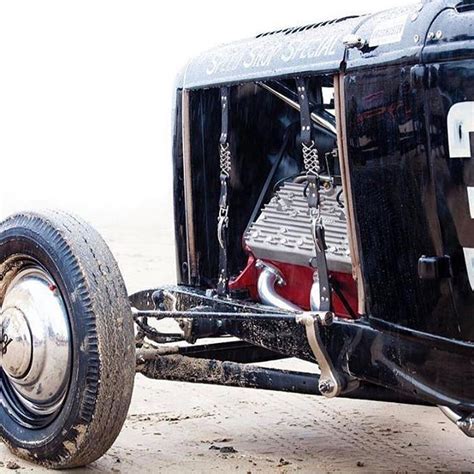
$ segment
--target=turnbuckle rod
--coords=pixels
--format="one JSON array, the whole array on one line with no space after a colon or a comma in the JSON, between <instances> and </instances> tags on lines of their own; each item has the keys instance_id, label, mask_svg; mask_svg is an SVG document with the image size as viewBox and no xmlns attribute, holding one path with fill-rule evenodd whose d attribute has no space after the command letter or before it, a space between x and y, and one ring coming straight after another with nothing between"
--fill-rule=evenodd
<instances>
[{"instance_id":1,"label":"turnbuckle rod","mask_svg":"<svg viewBox=\"0 0 474 474\"><path fill-rule=\"evenodd\" d=\"M140 318L142 317L158 319L172 318L175 319L187 318L194 319L225 319L239 321L243 321L251 319L263 319L271 321L287 321L297 323L297 318L295 317L303 312L271 313L245 312L229 312L183 311L139 310L132 307L132 314L134 318Z\"/></svg>"}]
</instances>

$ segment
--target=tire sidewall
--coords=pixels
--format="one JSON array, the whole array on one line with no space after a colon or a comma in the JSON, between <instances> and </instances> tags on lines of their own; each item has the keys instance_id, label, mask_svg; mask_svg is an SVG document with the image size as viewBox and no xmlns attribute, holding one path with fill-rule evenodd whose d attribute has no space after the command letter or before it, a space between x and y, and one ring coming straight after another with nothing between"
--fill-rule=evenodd
<instances>
[{"instance_id":1,"label":"tire sidewall","mask_svg":"<svg viewBox=\"0 0 474 474\"><path fill-rule=\"evenodd\" d=\"M45 427L37 429L28 429L18 423L7 413L5 407L0 405L0 432L8 440L8 444L14 444L14 449L27 449L31 456L39 460L63 452L69 442L76 443L79 427L88 423L88 414L84 414L82 408L84 398L89 389L98 391L97 381L89 386L86 375L92 361L99 372L98 380L100 381L100 361L91 359L86 325L92 322L84 320L87 310L84 300L78 292L79 283L74 271L75 266L72 255L66 253L66 245L59 249L40 234L28 228L19 226L8 229L0 235L0 263L13 255L24 255L37 261L52 277L60 292L68 314L70 328L71 368L69 385L65 399L58 413L52 422Z\"/></svg>"}]
</instances>

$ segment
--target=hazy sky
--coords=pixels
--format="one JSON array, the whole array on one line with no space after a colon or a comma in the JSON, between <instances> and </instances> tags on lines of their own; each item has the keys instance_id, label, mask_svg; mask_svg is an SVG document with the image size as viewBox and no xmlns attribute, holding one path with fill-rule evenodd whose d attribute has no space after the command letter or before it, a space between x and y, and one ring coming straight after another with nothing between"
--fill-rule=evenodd
<instances>
[{"instance_id":1,"label":"hazy sky","mask_svg":"<svg viewBox=\"0 0 474 474\"><path fill-rule=\"evenodd\" d=\"M190 57L215 45L276 28L301 25L345 15L370 12L412 2L398 0L349 2L341 0L326 2L311 0L288 1L272 0L200 1L190 2L94 0L68 1L4 1L0 3L0 149L1 164L0 213L5 214L21 208L52 206L87 213L92 209L109 209L120 218L119 208L169 206L171 202L170 148L171 144L171 101L174 78Z\"/></svg>"}]
</instances>

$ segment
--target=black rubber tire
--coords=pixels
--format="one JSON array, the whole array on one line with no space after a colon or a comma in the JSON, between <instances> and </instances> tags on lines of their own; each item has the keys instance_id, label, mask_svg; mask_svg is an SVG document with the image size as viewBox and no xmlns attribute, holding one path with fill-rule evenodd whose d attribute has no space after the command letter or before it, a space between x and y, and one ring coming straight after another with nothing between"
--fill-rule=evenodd
<instances>
[{"instance_id":1,"label":"black rubber tire","mask_svg":"<svg viewBox=\"0 0 474 474\"><path fill-rule=\"evenodd\" d=\"M5 262L14 255L22 255L37 262L53 277L61 293L67 309L71 328L72 361L70 383L64 403L52 421L45 426L24 428L9 413L4 403L0 403L0 438L8 445L12 452L20 457L51 468L68 468L86 465L96 460L106 452L116 439L126 418L132 393L135 373L135 349L133 323L127 291L116 262L105 242L95 230L77 217L58 211L50 211L43 213L25 213L12 216L0 224L0 304L12 272L18 272L18 262L10 269ZM5 398L0 384L0 397Z\"/></svg>"}]
</instances>

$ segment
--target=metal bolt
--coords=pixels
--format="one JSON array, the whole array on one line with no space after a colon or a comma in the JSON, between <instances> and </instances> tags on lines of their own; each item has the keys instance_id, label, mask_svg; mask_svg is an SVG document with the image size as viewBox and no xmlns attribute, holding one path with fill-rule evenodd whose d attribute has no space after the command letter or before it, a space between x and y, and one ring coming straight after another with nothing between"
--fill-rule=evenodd
<instances>
[{"instance_id":1,"label":"metal bolt","mask_svg":"<svg viewBox=\"0 0 474 474\"><path fill-rule=\"evenodd\" d=\"M321 380L319 384L319 389L322 394L326 394L331 392L332 391L334 387L333 383L329 380Z\"/></svg>"},{"instance_id":2,"label":"metal bolt","mask_svg":"<svg viewBox=\"0 0 474 474\"><path fill-rule=\"evenodd\" d=\"M438 40L442 38L443 34L441 30L438 30L436 33L436 39L438 39Z\"/></svg>"},{"instance_id":3,"label":"metal bolt","mask_svg":"<svg viewBox=\"0 0 474 474\"><path fill-rule=\"evenodd\" d=\"M428 40L430 40L434 39L435 35L435 33L433 32L429 32L427 36Z\"/></svg>"},{"instance_id":4,"label":"metal bolt","mask_svg":"<svg viewBox=\"0 0 474 474\"><path fill-rule=\"evenodd\" d=\"M421 37L417 34L415 35L414 36L414 42L417 43L419 42L420 38Z\"/></svg>"},{"instance_id":5,"label":"metal bolt","mask_svg":"<svg viewBox=\"0 0 474 474\"><path fill-rule=\"evenodd\" d=\"M333 323L334 317L334 313L333 313L329 311L325 312L322 312L318 314L318 318L320 322L323 326L329 326Z\"/></svg>"},{"instance_id":6,"label":"metal bolt","mask_svg":"<svg viewBox=\"0 0 474 474\"><path fill-rule=\"evenodd\" d=\"M464 420L460 420L455 424L461 429L466 429L470 427L470 423L468 421Z\"/></svg>"}]
</instances>

